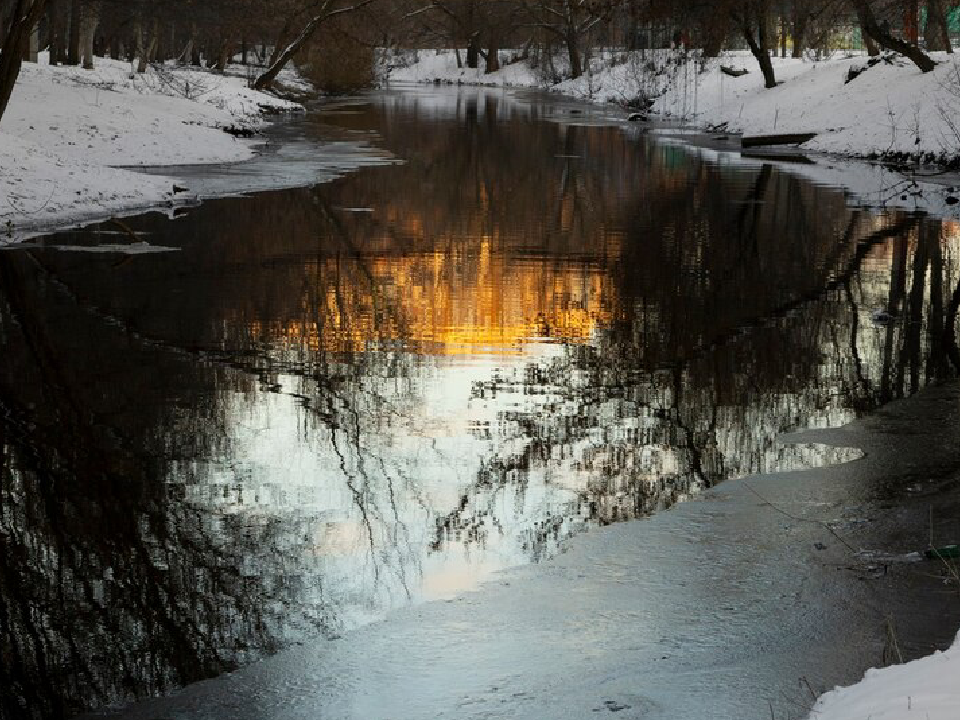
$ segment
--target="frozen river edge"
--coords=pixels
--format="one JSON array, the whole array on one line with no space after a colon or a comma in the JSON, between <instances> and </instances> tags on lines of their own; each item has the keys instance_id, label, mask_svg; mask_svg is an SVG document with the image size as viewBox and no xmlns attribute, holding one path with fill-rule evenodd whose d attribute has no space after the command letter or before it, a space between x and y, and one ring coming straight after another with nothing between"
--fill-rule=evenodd
<instances>
[{"instance_id":1,"label":"frozen river edge","mask_svg":"<svg viewBox=\"0 0 960 720\"><path fill-rule=\"evenodd\" d=\"M568 552L548 562L504 572L478 590L453 600L409 607L334 640L307 644L226 676L193 685L173 695L93 717L145 718L524 718L579 718L612 712L623 718L705 719L807 717L817 693L856 682L889 653L892 633L906 661L949 646L960 620L960 604L930 563L899 562L907 553L924 549L930 538L930 508L936 506L935 533L957 534L960 497L956 485L960 456L953 441L960 426L960 386L952 384L929 389L842 429L806 432L790 440L864 449L865 458L841 466L728 481L695 500L645 520L595 530L571 541ZM910 700L914 712L925 708L921 693Z\"/></svg>"}]
</instances>

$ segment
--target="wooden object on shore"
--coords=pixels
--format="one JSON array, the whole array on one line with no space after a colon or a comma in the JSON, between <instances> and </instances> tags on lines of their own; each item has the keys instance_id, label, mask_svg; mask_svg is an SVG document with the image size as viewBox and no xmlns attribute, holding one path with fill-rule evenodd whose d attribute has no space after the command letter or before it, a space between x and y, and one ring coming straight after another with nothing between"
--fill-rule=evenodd
<instances>
[{"instance_id":1,"label":"wooden object on shore","mask_svg":"<svg viewBox=\"0 0 960 720\"><path fill-rule=\"evenodd\" d=\"M806 142L817 136L817 133L797 133L777 134L750 136L743 136L741 139L741 147L746 148L786 145L798 145Z\"/></svg>"},{"instance_id":2,"label":"wooden object on shore","mask_svg":"<svg viewBox=\"0 0 960 720\"><path fill-rule=\"evenodd\" d=\"M745 152L741 152L741 157L750 159L782 162L787 163L813 165L817 163L808 156L798 152L768 151L761 149L755 151Z\"/></svg>"},{"instance_id":3,"label":"wooden object on shore","mask_svg":"<svg viewBox=\"0 0 960 720\"><path fill-rule=\"evenodd\" d=\"M735 68L727 66L722 65L720 69L725 74L729 76L736 77L741 77L747 75L750 71L745 68Z\"/></svg>"}]
</instances>

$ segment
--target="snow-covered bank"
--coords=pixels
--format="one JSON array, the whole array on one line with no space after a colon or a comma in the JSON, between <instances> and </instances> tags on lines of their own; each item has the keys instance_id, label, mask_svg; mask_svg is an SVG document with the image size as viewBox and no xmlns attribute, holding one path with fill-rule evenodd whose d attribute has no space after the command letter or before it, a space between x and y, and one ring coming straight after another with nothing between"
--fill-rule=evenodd
<instances>
[{"instance_id":1,"label":"snow-covered bank","mask_svg":"<svg viewBox=\"0 0 960 720\"><path fill-rule=\"evenodd\" d=\"M847 688L837 689L821 697L810 716L810 720L911 720L918 717L927 720L955 720L960 714L960 637L956 644L948 650L906 664L868 672L862 682Z\"/></svg>"},{"instance_id":2,"label":"snow-covered bank","mask_svg":"<svg viewBox=\"0 0 960 720\"><path fill-rule=\"evenodd\" d=\"M924 74L905 59L893 55L871 65L863 54L843 53L824 60L773 59L780 87L765 90L762 77L750 53L731 52L718 59L684 61L667 51L652 55L637 53L605 54L591 62L591 69L580 78L553 83L545 79L548 75L522 61L506 65L501 71L487 75L481 70L459 69L453 52L420 51L411 65L392 69L388 76L390 80L414 82L460 82L468 84L548 88L579 99L626 105L645 98L654 100L653 113L695 125L746 134L816 132L817 137L803 146L810 150L862 157L893 153L929 155L941 161L960 157L960 60L944 53L933 54L939 65L934 72ZM749 74L738 78L721 73L721 64L749 70ZM865 69L856 79L846 83L851 69Z\"/></svg>"},{"instance_id":3,"label":"snow-covered bank","mask_svg":"<svg viewBox=\"0 0 960 720\"><path fill-rule=\"evenodd\" d=\"M248 88L244 77L178 69L160 73L151 68L146 74L132 73L129 63L98 58L95 70L50 66L45 53L38 64L25 63L10 104L0 123L0 237L27 228L42 228L155 205L174 197L173 179L139 174L119 167L231 162L247 159L255 153L256 140L229 135L223 128L255 128L264 122L262 113L297 110L296 104Z\"/></svg>"}]
</instances>

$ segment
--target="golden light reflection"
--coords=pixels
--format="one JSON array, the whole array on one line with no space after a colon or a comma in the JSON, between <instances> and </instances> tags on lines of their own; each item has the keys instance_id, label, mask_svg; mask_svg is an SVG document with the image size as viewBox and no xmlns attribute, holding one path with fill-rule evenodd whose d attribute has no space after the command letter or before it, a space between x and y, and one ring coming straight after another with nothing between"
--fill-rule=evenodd
<instances>
[{"instance_id":1,"label":"golden light reflection","mask_svg":"<svg viewBox=\"0 0 960 720\"><path fill-rule=\"evenodd\" d=\"M552 340L575 343L587 343L598 328L614 320L617 304L616 291L609 273L597 262L575 260L518 259L494 250L494 240L484 238L469 244L451 239L448 250L400 256L381 256L350 262L334 258L309 266L310 281L304 290L303 317L255 324L253 331L270 342L315 351L349 352L401 347L433 355L520 354L526 342Z\"/></svg>"}]
</instances>

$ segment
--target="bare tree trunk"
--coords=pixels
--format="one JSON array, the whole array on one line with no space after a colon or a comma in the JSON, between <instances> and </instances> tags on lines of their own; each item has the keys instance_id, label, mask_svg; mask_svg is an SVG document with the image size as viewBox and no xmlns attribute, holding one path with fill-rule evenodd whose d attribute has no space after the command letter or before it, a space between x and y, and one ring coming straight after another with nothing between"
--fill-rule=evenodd
<instances>
[{"instance_id":1,"label":"bare tree trunk","mask_svg":"<svg viewBox=\"0 0 960 720\"><path fill-rule=\"evenodd\" d=\"M218 52L218 56L216 64L216 70L221 73L225 72L226 67L230 56L230 41L224 37L221 41Z\"/></svg>"},{"instance_id":2,"label":"bare tree trunk","mask_svg":"<svg viewBox=\"0 0 960 720\"><path fill-rule=\"evenodd\" d=\"M723 48L723 46L729 32L729 25L724 16L717 19L704 29L705 38L703 42L703 49L705 57L718 57Z\"/></svg>"},{"instance_id":3,"label":"bare tree trunk","mask_svg":"<svg viewBox=\"0 0 960 720\"><path fill-rule=\"evenodd\" d=\"M147 50L147 59L149 63L153 63L157 61L160 43L160 25L159 20L155 19L152 26L150 43Z\"/></svg>"},{"instance_id":4,"label":"bare tree trunk","mask_svg":"<svg viewBox=\"0 0 960 720\"><path fill-rule=\"evenodd\" d=\"M159 39L159 21L154 21L149 45L145 46L143 36L142 25L138 23L136 31L137 49L138 64L137 65L137 73L145 73L149 64L153 59Z\"/></svg>"},{"instance_id":5,"label":"bare tree trunk","mask_svg":"<svg viewBox=\"0 0 960 720\"><path fill-rule=\"evenodd\" d=\"M191 52L189 56L189 61L191 65L199 67L202 66L202 62L200 48L200 44L198 40L198 31L196 23L192 23L191 28L191 37L192 43L191 48Z\"/></svg>"},{"instance_id":6,"label":"bare tree trunk","mask_svg":"<svg viewBox=\"0 0 960 720\"><path fill-rule=\"evenodd\" d=\"M487 55L485 73L488 74L499 71L501 67L499 55L499 42L494 40L490 44L487 51Z\"/></svg>"},{"instance_id":7,"label":"bare tree trunk","mask_svg":"<svg viewBox=\"0 0 960 720\"><path fill-rule=\"evenodd\" d=\"M39 23L30 31L23 53L23 59L25 62L38 63L39 45Z\"/></svg>"},{"instance_id":8,"label":"bare tree trunk","mask_svg":"<svg viewBox=\"0 0 960 720\"><path fill-rule=\"evenodd\" d=\"M906 40L913 45L919 45L919 0L906 0L904 14L904 35Z\"/></svg>"},{"instance_id":9,"label":"bare tree trunk","mask_svg":"<svg viewBox=\"0 0 960 720\"><path fill-rule=\"evenodd\" d=\"M266 63L267 67L274 65L279 59L282 52L289 43L290 36L293 32L294 25L293 18L288 18L278 33L274 46L269 58Z\"/></svg>"},{"instance_id":10,"label":"bare tree trunk","mask_svg":"<svg viewBox=\"0 0 960 720\"><path fill-rule=\"evenodd\" d=\"M49 62L52 66L58 64L62 59L63 52L64 27L62 14L59 7L59 0L49 0L47 11L47 21L49 37Z\"/></svg>"},{"instance_id":11,"label":"bare tree trunk","mask_svg":"<svg viewBox=\"0 0 960 720\"><path fill-rule=\"evenodd\" d=\"M859 21L864 31L865 35L870 37L880 46L901 54L914 62L923 73L930 72L936 67L936 63L916 45L896 38L879 25L868 0L851 0L857 12Z\"/></svg>"},{"instance_id":12,"label":"bare tree trunk","mask_svg":"<svg viewBox=\"0 0 960 720\"><path fill-rule=\"evenodd\" d=\"M583 72L582 60L579 45L579 40L575 31L571 30L567 32L565 39L571 71L571 74L574 79L579 78Z\"/></svg>"},{"instance_id":13,"label":"bare tree trunk","mask_svg":"<svg viewBox=\"0 0 960 720\"><path fill-rule=\"evenodd\" d=\"M756 37L749 17L745 16L740 20L742 33L751 51L759 65L764 78L766 88L770 89L777 86L775 73L769 51L767 40L767 19L764 12L758 9L755 16L756 32Z\"/></svg>"},{"instance_id":14,"label":"bare tree trunk","mask_svg":"<svg viewBox=\"0 0 960 720\"><path fill-rule=\"evenodd\" d=\"M353 5L329 10L330 2L325 2L320 13L312 18L304 27L298 36L277 55L276 60L270 63L267 68L253 83L253 89L261 90L271 85L282 70L314 35L321 25L335 16L353 13L376 0L360 0Z\"/></svg>"},{"instance_id":15,"label":"bare tree trunk","mask_svg":"<svg viewBox=\"0 0 960 720\"><path fill-rule=\"evenodd\" d=\"M477 69L479 65L480 48L477 34L473 34L469 39L467 50L467 67L471 69Z\"/></svg>"},{"instance_id":16,"label":"bare tree trunk","mask_svg":"<svg viewBox=\"0 0 960 720\"><path fill-rule=\"evenodd\" d=\"M925 226L929 223L930 277L930 305L928 329L929 349L926 372L929 379L938 378L944 376L948 361L943 350L944 304L943 306L943 256L941 244L941 227L939 221L924 220Z\"/></svg>"},{"instance_id":17,"label":"bare tree trunk","mask_svg":"<svg viewBox=\"0 0 960 720\"><path fill-rule=\"evenodd\" d=\"M145 48L144 45L142 24L139 20L134 28L135 51L134 55L137 62L136 72L140 73L145 72L146 68Z\"/></svg>"},{"instance_id":18,"label":"bare tree trunk","mask_svg":"<svg viewBox=\"0 0 960 720\"><path fill-rule=\"evenodd\" d=\"M22 65L22 54L34 29L38 25L45 9L45 0L18 0L14 5L14 10L5 28L0 28L0 119L6 109Z\"/></svg>"},{"instance_id":19,"label":"bare tree trunk","mask_svg":"<svg viewBox=\"0 0 960 720\"><path fill-rule=\"evenodd\" d=\"M802 58L805 47L806 34L809 17L803 8L801 3L795 3L793 23L793 29L794 43L792 57L796 59Z\"/></svg>"},{"instance_id":20,"label":"bare tree trunk","mask_svg":"<svg viewBox=\"0 0 960 720\"><path fill-rule=\"evenodd\" d=\"M185 65L190 62L194 52L195 38L192 32L184 49L178 58L178 65Z\"/></svg>"},{"instance_id":21,"label":"bare tree trunk","mask_svg":"<svg viewBox=\"0 0 960 720\"><path fill-rule=\"evenodd\" d=\"M101 4L99 0L94 2L88 2L81 12L81 35L82 65L84 69L90 70L94 68L94 38L100 20Z\"/></svg>"},{"instance_id":22,"label":"bare tree trunk","mask_svg":"<svg viewBox=\"0 0 960 720\"><path fill-rule=\"evenodd\" d=\"M81 0L72 0L70 15L70 26L68 39L67 64L74 66L79 65L81 60L80 55L80 41L81 33L80 29L82 12L81 4Z\"/></svg>"},{"instance_id":23,"label":"bare tree trunk","mask_svg":"<svg viewBox=\"0 0 960 720\"><path fill-rule=\"evenodd\" d=\"M948 22L942 0L927 0L927 21L924 35L927 51L945 51L949 53L953 52L952 44L950 39Z\"/></svg>"}]
</instances>

